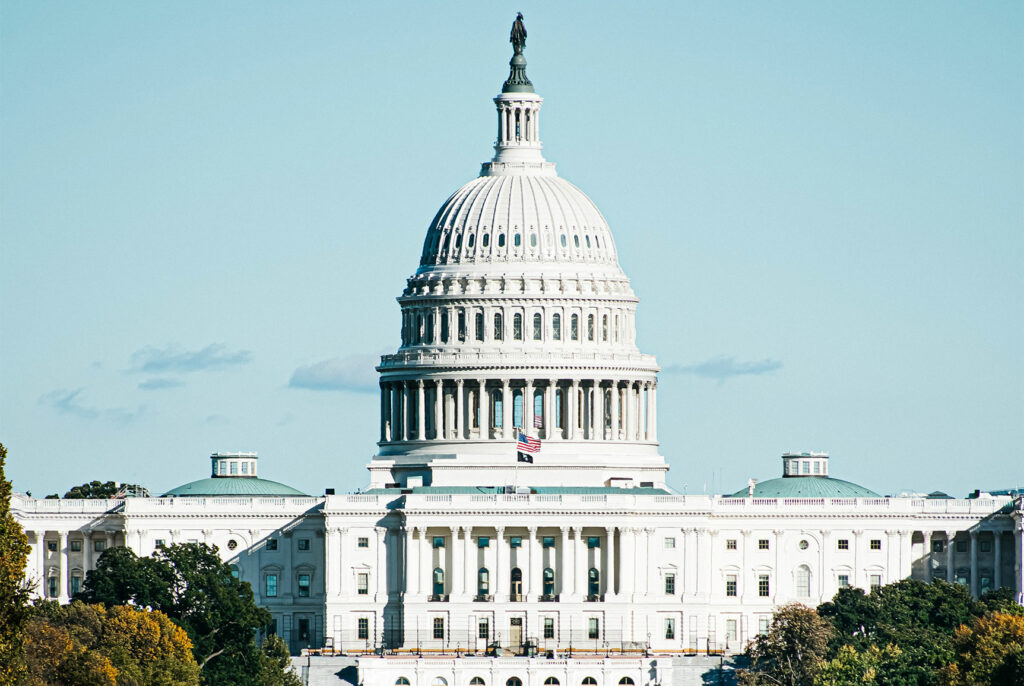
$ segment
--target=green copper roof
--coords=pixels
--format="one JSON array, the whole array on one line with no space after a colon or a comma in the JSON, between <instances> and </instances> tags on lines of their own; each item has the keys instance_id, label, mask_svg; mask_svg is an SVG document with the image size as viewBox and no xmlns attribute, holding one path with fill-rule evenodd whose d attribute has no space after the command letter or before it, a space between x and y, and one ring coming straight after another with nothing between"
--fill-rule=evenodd
<instances>
[{"instance_id":1,"label":"green copper roof","mask_svg":"<svg viewBox=\"0 0 1024 686\"><path fill-rule=\"evenodd\" d=\"M292 496L309 497L304 493L278 482L259 478L229 477L206 478L184 484L166 492L162 497L238 496Z\"/></svg>"},{"instance_id":2,"label":"green copper roof","mask_svg":"<svg viewBox=\"0 0 1024 686\"><path fill-rule=\"evenodd\" d=\"M819 476L804 476L800 477L785 477L766 480L755 485L753 497L758 498L823 498L827 497L846 498L876 498L881 496L871 490L847 481ZM727 497L744 498L748 497L748 490L744 488Z\"/></svg>"}]
</instances>

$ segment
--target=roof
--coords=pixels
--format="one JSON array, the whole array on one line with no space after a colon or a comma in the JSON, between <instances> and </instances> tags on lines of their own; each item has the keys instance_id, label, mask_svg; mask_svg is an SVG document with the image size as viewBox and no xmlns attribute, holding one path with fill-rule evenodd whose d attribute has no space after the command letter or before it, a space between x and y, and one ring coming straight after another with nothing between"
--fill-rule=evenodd
<instances>
[{"instance_id":1,"label":"roof","mask_svg":"<svg viewBox=\"0 0 1024 686\"><path fill-rule=\"evenodd\" d=\"M779 498L863 497L872 498L882 497L877 493L856 484L843 480L820 476L803 476L799 477L781 477L760 482L755 485L753 497L758 498ZM744 488L727 497L744 498L748 497L748 489Z\"/></svg>"},{"instance_id":2,"label":"roof","mask_svg":"<svg viewBox=\"0 0 1024 686\"><path fill-rule=\"evenodd\" d=\"M291 487L275 481L260 478L228 477L208 478L193 481L179 486L164 493L162 497L238 496L296 496L309 497L305 494Z\"/></svg>"},{"instance_id":3,"label":"roof","mask_svg":"<svg viewBox=\"0 0 1024 686\"><path fill-rule=\"evenodd\" d=\"M664 495L671 493L667 490L658 488L644 487L623 488L619 487L539 487L529 487L533 493L542 494L577 494L581 495L600 494ZM364 491L366 495L411 493L416 494L496 494L504 492L503 487L495 486L445 486L435 487L396 488L377 488Z\"/></svg>"}]
</instances>

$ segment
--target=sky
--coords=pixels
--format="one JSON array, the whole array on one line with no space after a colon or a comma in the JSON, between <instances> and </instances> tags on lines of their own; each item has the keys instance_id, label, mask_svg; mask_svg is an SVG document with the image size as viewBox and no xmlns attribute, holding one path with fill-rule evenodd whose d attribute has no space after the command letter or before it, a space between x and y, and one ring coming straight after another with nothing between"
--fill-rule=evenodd
<instances>
[{"instance_id":1,"label":"sky","mask_svg":"<svg viewBox=\"0 0 1024 686\"><path fill-rule=\"evenodd\" d=\"M682 493L729 492L780 474L785 451L828 451L832 474L884 493L942 490L954 494L1024 485L1024 6L1019 2L718 3L474 2L457 3L277 2L69 3L9 0L0 4L0 439L10 451L7 472L17 490L44 496L93 479L141 483L156 493L207 475L212 451L259 451L261 475L315 494L364 488L379 429L374 357L399 346L398 294L416 268L425 231L439 205L493 155L494 98L507 74L509 27L518 9L526 16L528 75L543 98L544 155L600 206L616 239L620 261L639 297L638 344L659 360L659 435L671 485Z\"/></svg>"}]
</instances>

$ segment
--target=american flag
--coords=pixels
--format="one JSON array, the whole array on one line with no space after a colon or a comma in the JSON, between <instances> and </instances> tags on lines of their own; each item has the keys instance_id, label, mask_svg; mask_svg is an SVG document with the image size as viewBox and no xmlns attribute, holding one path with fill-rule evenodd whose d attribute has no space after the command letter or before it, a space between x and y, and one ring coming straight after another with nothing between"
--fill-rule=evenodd
<instances>
[{"instance_id":1,"label":"american flag","mask_svg":"<svg viewBox=\"0 0 1024 686\"><path fill-rule=\"evenodd\" d=\"M535 453L539 453L541 449L541 442L539 439L530 437L521 431L518 434L517 451L534 454Z\"/></svg>"},{"instance_id":2,"label":"american flag","mask_svg":"<svg viewBox=\"0 0 1024 686\"><path fill-rule=\"evenodd\" d=\"M534 428L543 428L543 419L541 414L535 414L534 417L533 424Z\"/></svg>"}]
</instances>

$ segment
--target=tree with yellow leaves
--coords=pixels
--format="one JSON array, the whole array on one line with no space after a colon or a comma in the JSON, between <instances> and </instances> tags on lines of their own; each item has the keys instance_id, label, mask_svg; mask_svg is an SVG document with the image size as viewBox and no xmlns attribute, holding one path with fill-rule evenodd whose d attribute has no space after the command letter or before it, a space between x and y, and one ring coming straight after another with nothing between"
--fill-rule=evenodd
<instances>
[{"instance_id":1,"label":"tree with yellow leaves","mask_svg":"<svg viewBox=\"0 0 1024 686\"><path fill-rule=\"evenodd\" d=\"M961 626L955 632L953 641L956 654L955 661L941 671L941 682L950 686L971 686L985 684L999 684L1005 686L1024 686L1024 616L1016 613L993 612L975 620L972 626Z\"/></svg>"},{"instance_id":2,"label":"tree with yellow leaves","mask_svg":"<svg viewBox=\"0 0 1024 686\"><path fill-rule=\"evenodd\" d=\"M28 601L29 589L24 580L24 574L27 558L30 551L26 535L11 513L10 505L12 485L6 478L4 470L7 454L6 448L0 442L0 683L5 684L15 683L24 670L23 643L23 631L29 615Z\"/></svg>"}]
</instances>

